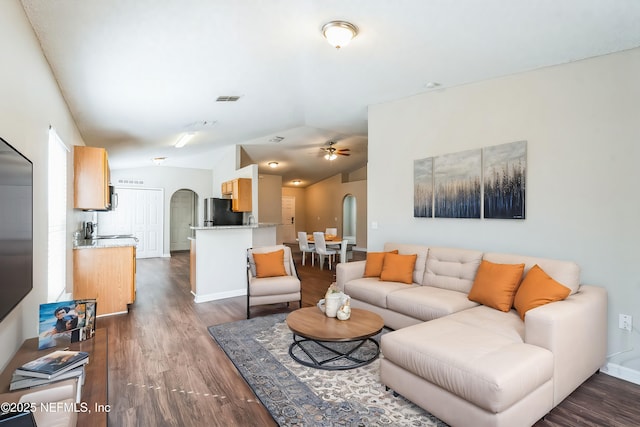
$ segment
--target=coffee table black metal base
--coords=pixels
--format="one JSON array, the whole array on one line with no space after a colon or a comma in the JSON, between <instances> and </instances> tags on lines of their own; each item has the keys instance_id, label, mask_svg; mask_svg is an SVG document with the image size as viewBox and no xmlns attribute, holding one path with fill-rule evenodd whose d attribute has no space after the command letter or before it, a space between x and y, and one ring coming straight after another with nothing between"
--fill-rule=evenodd
<instances>
[{"instance_id":1,"label":"coffee table black metal base","mask_svg":"<svg viewBox=\"0 0 640 427\"><path fill-rule=\"evenodd\" d=\"M302 337L294 333L293 336L293 342L289 348L289 355L297 362L305 366L327 370L345 370L352 369L367 365L375 360L380 356L379 343L373 338L339 341L324 341L311 339ZM354 354L368 342L375 344L375 352L365 358L356 357ZM305 343L313 343L308 347L316 345L327 351L329 354L321 355L317 354L310 348L305 348ZM304 360L297 356L294 352L296 348L301 350L308 358L308 360ZM343 350L339 347L345 347Z\"/></svg>"}]
</instances>

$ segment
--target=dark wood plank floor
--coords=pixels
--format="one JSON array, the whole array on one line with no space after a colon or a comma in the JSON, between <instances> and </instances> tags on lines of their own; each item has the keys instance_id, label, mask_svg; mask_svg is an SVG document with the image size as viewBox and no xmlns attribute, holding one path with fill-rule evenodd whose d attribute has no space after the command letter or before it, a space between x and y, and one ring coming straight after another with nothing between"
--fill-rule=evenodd
<instances>
[{"instance_id":1,"label":"dark wood plank floor","mask_svg":"<svg viewBox=\"0 0 640 427\"><path fill-rule=\"evenodd\" d=\"M137 299L129 314L98 319L98 327L109 327L109 397L112 410L109 416L109 425L115 427L142 426L277 426L224 353L207 333L207 326L245 319L245 296L195 305L189 286L188 252L174 253L172 257L138 260L137 280L138 288ZM577 426L640 426L640 387L604 374L596 374L542 420L537 423L536 427ZM293 251L302 281L303 306L315 305L334 278L334 272L300 265L300 253ZM281 304L252 308L252 316L293 310L298 307ZM364 254L355 252L356 259L364 259Z\"/></svg>"}]
</instances>

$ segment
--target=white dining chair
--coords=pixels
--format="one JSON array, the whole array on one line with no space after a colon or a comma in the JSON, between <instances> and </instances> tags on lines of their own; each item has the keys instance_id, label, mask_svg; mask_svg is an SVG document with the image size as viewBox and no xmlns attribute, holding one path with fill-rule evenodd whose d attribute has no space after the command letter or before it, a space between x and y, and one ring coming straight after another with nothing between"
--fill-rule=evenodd
<instances>
[{"instance_id":1,"label":"white dining chair","mask_svg":"<svg viewBox=\"0 0 640 427\"><path fill-rule=\"evenodd\" d=\"M340 250L340 242L332 241L334 242L328 241L328 242L325 240L327 247L327 248L332 249L338 251ZM325 233L325 237L330 236L337 237L337 228L326 228Z\"/></svg>"},{"instance_id":2,"label":"white dining chair","mask_svg":"<svg viewBox=\"0 0 640 427\"><path fill-rule=\"evenodd\" d=\"M347 252L349 241L350 240L344 239L343 239L341 243L340 250L340 263L344 263L348 262L348 257Z\"/></svg>"},{"instance_id":3,"label":"white dining chair","mask_svg":"<svg viewBox=\"0 0 640 427\"><path fill-rule=\"evenodd\" d=\"M315 245L308 242L308 241L306 232L300 231L298 234L298 241L300 250L302 253L302 265L305 266L305 257L306 253L310 253L311 255L312 266L314 266L315 252L316 254Z\"/></svg>"},{"instance_id":4,"label":"white dining chair","mask_svg":"<svg viewBox=\"0 0 640 427\"><path fill-rule=\"evenodd\" d=\"M313 234L316 253L318 254L319 262L321 271L323 268L324 262L324 258L328 256L329 264L329 269L332 270L332 258L337 254L336 250L328 249L326 245L324 233L320 232L314 232Z\"/></svg>"},{"instance_id":5,"label":"white dining chair","mask_svg":"<svg viewBox=\"0 0 640 427\"><path fill-rule=\"evenodd\" d=\"M328 235L337 236L337 228L326 228L325 233L325 235Z\"/></svg>"}]
</instances>

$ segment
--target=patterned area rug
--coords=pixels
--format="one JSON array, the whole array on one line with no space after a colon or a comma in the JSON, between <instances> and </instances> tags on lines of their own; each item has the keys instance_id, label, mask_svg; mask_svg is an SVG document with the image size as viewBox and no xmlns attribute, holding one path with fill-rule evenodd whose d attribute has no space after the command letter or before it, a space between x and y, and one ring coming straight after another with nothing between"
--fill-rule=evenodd
<instances>
[{"instance_id":1,"label":"patterned area rug","mask_svg":"<svg viewBox=\"0 0 640 427\"><path fill-rule=\"evenodd\" d=\"M208 327L209 332L225 352L280 426L426 426L447 427L445 423L400 396L394 396L392 391L387 391L379 380L379 359L366 366L350 370L330 371L306 367L292 360L288 352L293 335L284 322L286 314L278 314ZM372 346L362 352L374 350Z\"/></svg>"}]
</instances>

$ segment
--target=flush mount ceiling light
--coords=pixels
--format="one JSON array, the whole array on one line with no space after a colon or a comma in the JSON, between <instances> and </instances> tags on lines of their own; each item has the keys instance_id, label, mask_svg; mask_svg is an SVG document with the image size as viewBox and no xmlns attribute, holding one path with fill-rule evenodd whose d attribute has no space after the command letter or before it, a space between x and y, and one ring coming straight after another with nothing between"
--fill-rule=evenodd
<instances>
[{"instance_id":1,"label":"flush mount ceiling light","mask_svg":"<svg viewBox=\"0 0 640 427\"><path fill-rule=\"evenodd\" d=\"M277 168L279 164L278 162L272 161L268 163L268 166L272 168Z\"/></svg>"},{"instance_id":2,"label":"flush mount ceiling light","mask_svg":"<svg viewBox=\"0 0 640 427\"><path fill-rule=\"evenodd\" d=\"M155 165L159 165L163 163L167 158L168 157L156 157L152 159L152 161Z\"/></svg>"},{"instance_id":3,"label":"flush mount ceiling light","mask_svg":"<svg viewBox=\"0 0 640 427\"><path fill-rule=\"evenodd\" d=\"M187 133L183 133L178 139L174 145L175 148L181 148L185 146L196 134L195 132L189 132Z\"/></svg>"},{"instance_id":4,"label":"flush mount ceiling light","mask_svg":"<svg viewBox=\"0 0 640 427\"><path fill-rule=\"evenodd\" d=\"M358 34L358 30L356 26L346 21L332 21L322 26L322 33L329 43L337 49L346 46Z\"/></svg>"},{"instance_id":5,"label":"flush mount ceiling light","mask_svg":"<svg viewBox=\"0 0 640 427\"><path fill-rule=\"evenodd\" d=\"M295 179L297 180L293 180L292 183L295 185L299 185L301 184L301 180Z\"/></svg>"}]
</instances>

